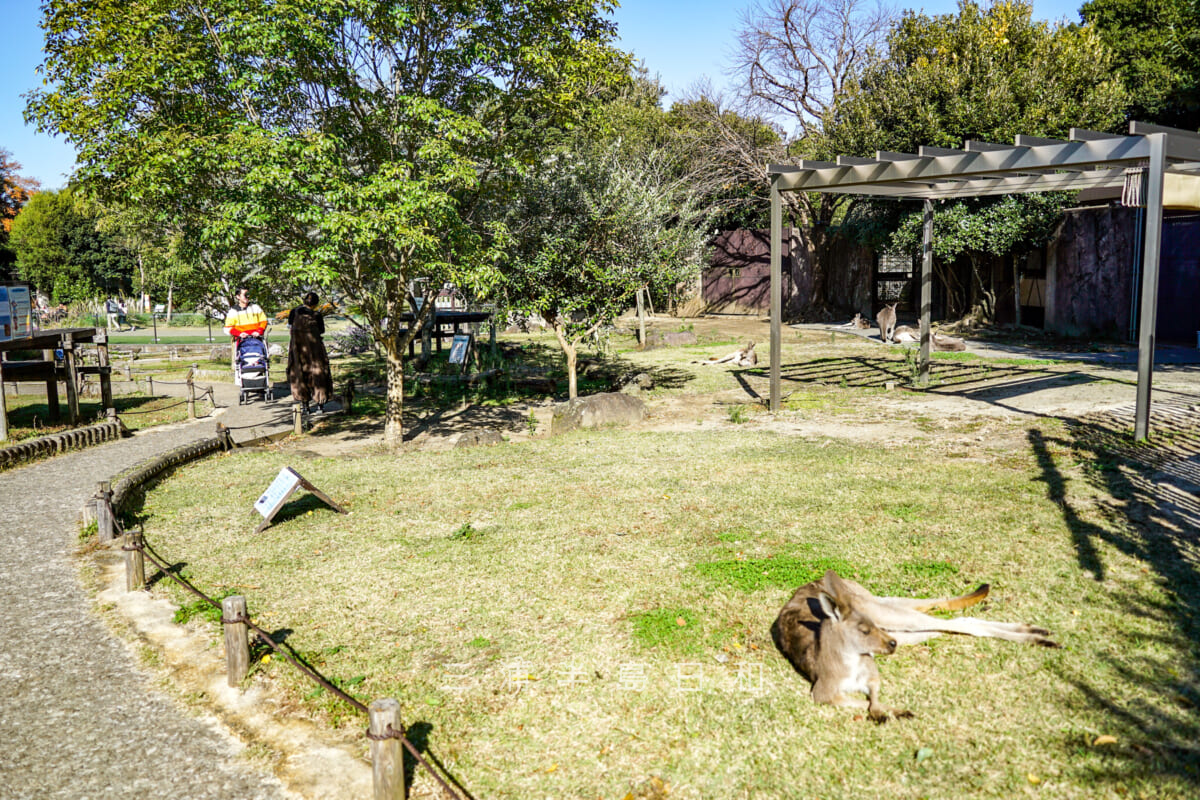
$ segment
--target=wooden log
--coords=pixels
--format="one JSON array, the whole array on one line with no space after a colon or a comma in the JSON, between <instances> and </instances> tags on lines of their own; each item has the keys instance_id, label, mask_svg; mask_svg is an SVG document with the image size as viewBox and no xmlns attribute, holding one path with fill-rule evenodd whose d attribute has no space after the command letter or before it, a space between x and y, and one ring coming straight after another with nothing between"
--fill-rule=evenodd
<instances>
[{"instance_id":1,"label":"wooden log","mask_svg":"<svg viewBox=\"0 0 1200 800\"><path fill-rule=\"evenodd\" d=\"M115 539L114 528L114 518L111 503L113 495L111 484L107 481L98 482L98 489L96 495L96 512L98 536L98 541L102 544L110 543Z\"/></svg>"},{"instance_id":2,"label":"wooden log","mask_svg":"<svg viewBox=\"0 0 1200 800\"><path fill-rule=\"evenodd\" d=\"M463 384L474 385L488 380L501 374L502 370L495 368L475 373L463 375L453 375L422 373L415 376L413 380L422 385L448 385Z\"/></svg>"},{"instance_id":3,"label":"wooden log","mask_svg":"<svg viewBox=\"0 0 1200 800\"><path fill-rule=\"evenodd\" d=\"M146 584L144 558L142 547L144 542L142 530L128 532L123 536L124 556L126 572L126 592L138 591L144 588Z\"/></svg>"},{"instance_id":4,"label":"wooden log","mask_svg":"<svg viewBox=\"0 0 1200 800\"><path fill-rule=\"evenodd\" d=\"M222 620L224 624L224 641L226 653L227 677L228 686L237 688L248 674L249 666L249 651L248 628L244 621L247 617L247 608L244 596L233 595L222 600Z\"/></svg>"},{"instance_id":5,"label":"wooden log","mask_svg":"<svg viewBox=\"0 0 1200 800\"><path fill-rule=\"evenodd\" d=\"M189 419L196 419L195 398L195 389L193 375L194 367L193 371L189 371L187 378L187 411Z\"/></svg>"},{"instance_id":6,"label":"wooden log","mask_svg":"<svg viewBox=\"0 0 1200 800\"><path fill-rule=\"evenodd\" d=\"M404 780L403 759L403 747L400 739L389 736L389 730L403 732L399 702L392 698L382 698L372 702L369 707L370 750L373 772L374 800L403 800L408 796Z\"/></svg>"}]
</instances>

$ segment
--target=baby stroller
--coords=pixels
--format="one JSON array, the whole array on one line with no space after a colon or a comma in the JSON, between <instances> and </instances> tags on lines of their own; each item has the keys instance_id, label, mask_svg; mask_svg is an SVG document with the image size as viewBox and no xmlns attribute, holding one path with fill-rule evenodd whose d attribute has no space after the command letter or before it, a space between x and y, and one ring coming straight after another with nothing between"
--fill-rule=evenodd
<instances>
[{"instance_id":1,"label":"baby stroller","mask_svg":"<svg viewBox=\"0 0 1200 800\"><path fill-rule=\"evenodd\" d=\"M263 338L251 336L238 340L234 362L234 382L239 388L239 404L249 403L252 395L257 395L265 401L273 399L273 395L269 376L267 344Z\"/></svg>"}]
</instances>

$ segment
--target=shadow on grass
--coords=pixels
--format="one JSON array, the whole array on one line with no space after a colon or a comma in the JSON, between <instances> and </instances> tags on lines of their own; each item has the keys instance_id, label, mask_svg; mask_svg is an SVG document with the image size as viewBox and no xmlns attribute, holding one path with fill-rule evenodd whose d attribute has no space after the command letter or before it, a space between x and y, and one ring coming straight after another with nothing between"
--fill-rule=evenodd
<instances>
[{"instance_id":1,"label":"shadow on grass","mask_svg":"<svg viewBox=\"0 0 1200 800\"><path fill-rule=\"evenodd\" d=\"M1032 429L1027 436L1049 499L1059 505L1071 536L1078 565L1100 583L1109 577L1100 551L1103 543L1141 562L1157 576L1163 600L1126 586L1112 590L1112 602L1130 617L1154 620L1168 626L1172 633L1149 643L1145 634L1131 631L1095 649L1094 655L1117 681L1133 685L1156 699L1152 702L1132 701L1076 674L1063 674L1091 707L1140 732L1143 740L1112 750L1112 756L1123 761L1125 772L1096 776L1105 780L1175 776L1194 781L1200 779L1200 596L1200 422L1188 406L1158 402L1154 407L1151 422L1153 444L1133 442L1133 406L1066 422L1066 434L1060 439ZM1087 480L1110 498L1101 509L1105 525L1087 520L1069 501L1066 478L1054 454L1066 448L1070 459L1084 463ZM1190 666L1180 671L1165 663L1172 658ZM1148 643L1167 657L1146 655ZM1087 746L1086 742L1072 742L1069 746Z\"/></svg>"},{"instance_id":2,"label":"shadow on grass","mask_svg":"<svg viewBox=\"0 0 1200 800\"><path fill-rule=\"evenodd\" d=\"M337 513L327 504L315 495L306 492L298 497L290 500L275 514L271 521L270 527L276 527L286 522L303 516L312 511L323 510L331 514Z\"/></svg>"},{"instance_id":3,"label":"shadow on grass","mask_svg":"<svg viewBox=\"0 0 1200 800\"><path fill-rule=\"evenodd\" d=\"M156 568L153 574L147 577L145 587L147 590L151 589L159 583L171 577L167 573L183 578L183 570L188 566L187 562L181 561L168 565L165 571L160 568Z\"/></svg>"},{"instance_id":4,"label":"shadow on grass","mask_svg":"<svg viewBox=\"0 0 1200 800\"><path fill-rule=\"evenodd\" d=\"M510 407L530 402L540 402L548 396L547 386L554 386L548 395L558 401L566 400L567 379L562 351L556 346L539 342L527 342L519 344L503 343L498 349L501 375L475 386L436 383L417 385L406 379L405 409L424 408L428 413L413 422L405 419L405 439L413 439L432 430L454 433L484 426L510 431L522 429L528 425L528 414ZM679 367L641 365L619 356L589 354L580 358L576 368L579 395L619 390L639 374L646 373L655 387L668 390L682 387L696 378L691 371ZM368 439L378 435L378 423L364 422L363 418L383 415L386 405L383 387L363 390L356 400L354 412L332 422L330 430L352 438ZM435 354L425 368L435 376L460 374L458 368L447 364L445 354ZM355 368L356 381L373 380L377 385L383 382L382 372L369 376L365 365L376 363L367 358ZM339 380L352 373L339 373Z\"/></svg>"},{"instance_id":5,"label":"shadow on grass","mask_svg":"<svg viewBox=\"0 0 1200 800\"><path fill-rule=\"evenodd\" d=\"M444 780L456 790L459 795L467 800L474 800L474 797L450 771L432 749L430 745L430 739L434 726L425 720L406 725L405 735L424 760L439 771ZM403 749L403 772L406 797L414 784L419 766L418 761L408 749Z\"/></svg>"},{"instance_id":6,"label":"shadow on grass","mask_svg":"<svg viewBox=\"0 0 1200 800\"><path fill-rule=\"evenodd\" d=\"M965 360L957 353L940 358L935 353L931 363L931 386L921 391L936 395L959 397L1011 408L1004 401L1027 394L1050 389L1084 385L1103 381L1125 385L1132 391L1136 386L1136 374L1131 370L1129 379L1113 379L1111 375L1102 377L1082 371L1036 364L1021 364L979 357ZM883 389L889 381L913 389L917 376L917 360L880 356L846 356L814 359L810 361L781 365L781 376L785 396L789 391L787 383L837 385L849 388ZM769 365L763 364L755 368L738 371L735 377L746 391L759 400L766 396L769 388ZM1200 397L1184 392L1159 390L1159 395L1171 402L1197 402ZM1196 372L1195 366L1156 365L1155 372L1159 374Z\"/></svg>"}]
</instances>

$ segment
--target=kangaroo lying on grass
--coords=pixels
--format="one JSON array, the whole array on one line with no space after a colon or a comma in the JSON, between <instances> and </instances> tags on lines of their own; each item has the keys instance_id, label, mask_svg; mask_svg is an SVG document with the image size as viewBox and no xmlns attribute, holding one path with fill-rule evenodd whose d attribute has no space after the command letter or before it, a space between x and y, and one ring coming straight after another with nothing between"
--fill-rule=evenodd
<instances>
[{"instance_id":1,"label":"kangaroo lying on grass","mask_svg":"<svg viewBox=\"0 0 1200 800\"><path fill-rule=\"evenodd\" d=\"M722 357L715 357L705 360L691 362L706 365L715 365L725 363L731 363L735 366L742 367L751 367L757 365L757 355L755 351L756 342L750 341L741 349L728 354Z\"/></svg>"},{"instance_id":2,"label":"kangaroo lying on grass","mask_svg":"<svg viewBox=\"0 0 1200 800\"><path fill-rule=\"evenodd\" d=\"M830 569L821 580L800 587L783 608L771 628L772 637L781 654L812 684L811 694L815 702L868 709L871 720L884 723L890 716L911 717L911 712L883 707L879 702L880 676L873 656L891 654L899 644L913 644L949 632L1057 647L1045 629L1019 623L1002 623L967 617L940 619L920 612L934 609L961 610L986 599L991 586L984 584L970 594L951 598L924 599L874 596L858 583L840 577ZM847 696L853 693L866 693L868 700Z\"/></svg>"}]
</instances>

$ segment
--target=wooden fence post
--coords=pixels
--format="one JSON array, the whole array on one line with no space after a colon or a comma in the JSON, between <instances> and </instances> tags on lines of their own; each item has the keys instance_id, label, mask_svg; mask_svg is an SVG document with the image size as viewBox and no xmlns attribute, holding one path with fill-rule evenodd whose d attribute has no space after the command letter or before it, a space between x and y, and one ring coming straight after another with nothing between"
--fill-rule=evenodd
<instances>
[{"instance_id":1,"label":"wooden fence post","mask_svg":"<svg viewBox=\"0 0 1200 800\"><path fill-rule=\"evenodd\" d=\"M302 406L298 403L294 403L292 407L294 434L299 435L303 433Z\"/></svg>"},{"instance_id":2,"label":"wooden fence post","mask_svg":"<svg viewBox=\"0 0 1200 800\"><path fill-rule=\"evenodd\" d=\"M216 422L216 434L221 440L223 450L230 450L233 446L232 434L229 429L221 422Z\"/></svg>"},{"instance_id":3,"label":"wooden fence post","mask_svg":"<svg viewBox=\"0 0 1200 800\"><path fill-rule=\"evenodd\" d=\"M148 375L148 392L149 396L154 397L154 381L152 375Z\"/></svg>"},{"instance_id":4,"label":"wooden fence post","mask_svg":"<svg viewBox=\"0 0 1200 800\"><path fill-rule=\"evenodd\" d=\"M131 592L143 589L146 583L144 561L144 556L141 548L144 544L143 533L140 529L125 534L123 540L126 574L126 591Z\"/></svg>"},{"instance_id":5,"label":"wooden fence post","mask_svg":"<svg viewBox=\"0 0 1200 800\"><path fill-rule=\"evenodd\" d=\"M107 544L112 542L114 538L114 521L111 500L113 494L110 482L104 481L98 483L98 489L96 495L96 513L98 536L98 541L102 544Z\"/></svg>"},{"instance_id":6,"label":"wooden fence post","mask_svg":"<svg viewBox=\"0 0 1200 800\"><path fill-rule=\"evenodd\" d=\"M126 381L133 382L132 368L131 363L125 363L125 373Z\"/></svg>"},{"instance_id":7,"label":"wooden fence post","mask_svg":"<svg viewBox=\"0 0 1200 800\"><path fill-rule=\"evenodd\" d=\"M187 411L189 419L196 419L195 396L195 390L193 374L194 370L190 370L187 377Z\"/></svg>"},{"instance_id":8,"label":"wooden fence post","mask_svg":"<svg viewBox=\"0 0 1200 800\"><path fill-rule=\"evenodd\" d=\"M113 407L112 382L111 374L112 370L107 335L107 331L98 329L94 341L97 351L98 365L101 369L99 376L101 391L101 400L102 408L107 409Z\"/></svg>"},{"instance_id":9,"label":"wooden fence post","mask_svg":"<svg viewBox=\"0 0 1200 800\"><path fill-rule=\"evenodd\" d=\"M66 387L68 406L68 417L71 424L77 425L80 417L78 391L77 355L72 333L64 333L61 339L61 344L64 354L64 363Z\"/></svg>"},{"instance_id":10,"label":"wooden fence post","mask_svg":"<svg viewBox=\"0 0 1200 800\"><path fill-rule=\"evenodd\" d=\"M403 749L400 739L388 736L388 729L399 732L403 732L399 702L392 698L382 698L372 702L369 707L370 751L373 769L374 800L403 800L407 797L403 766Z\"/></svg>"},{"instance_id":11,"label":"wooden fence post","mask_svg":"<svg viewBox=\"0 0 1200 800\"><path fill-rule=\"evenodd\" d=\"M247 675L249 668L249 655L248 626L242 620L247 619L247 608L244 596L233 595L225 598L222 602L222 619L224 626L224 641L226 652L227 682L230 687L237 688Z\"/></svg>"}]
</instances>

